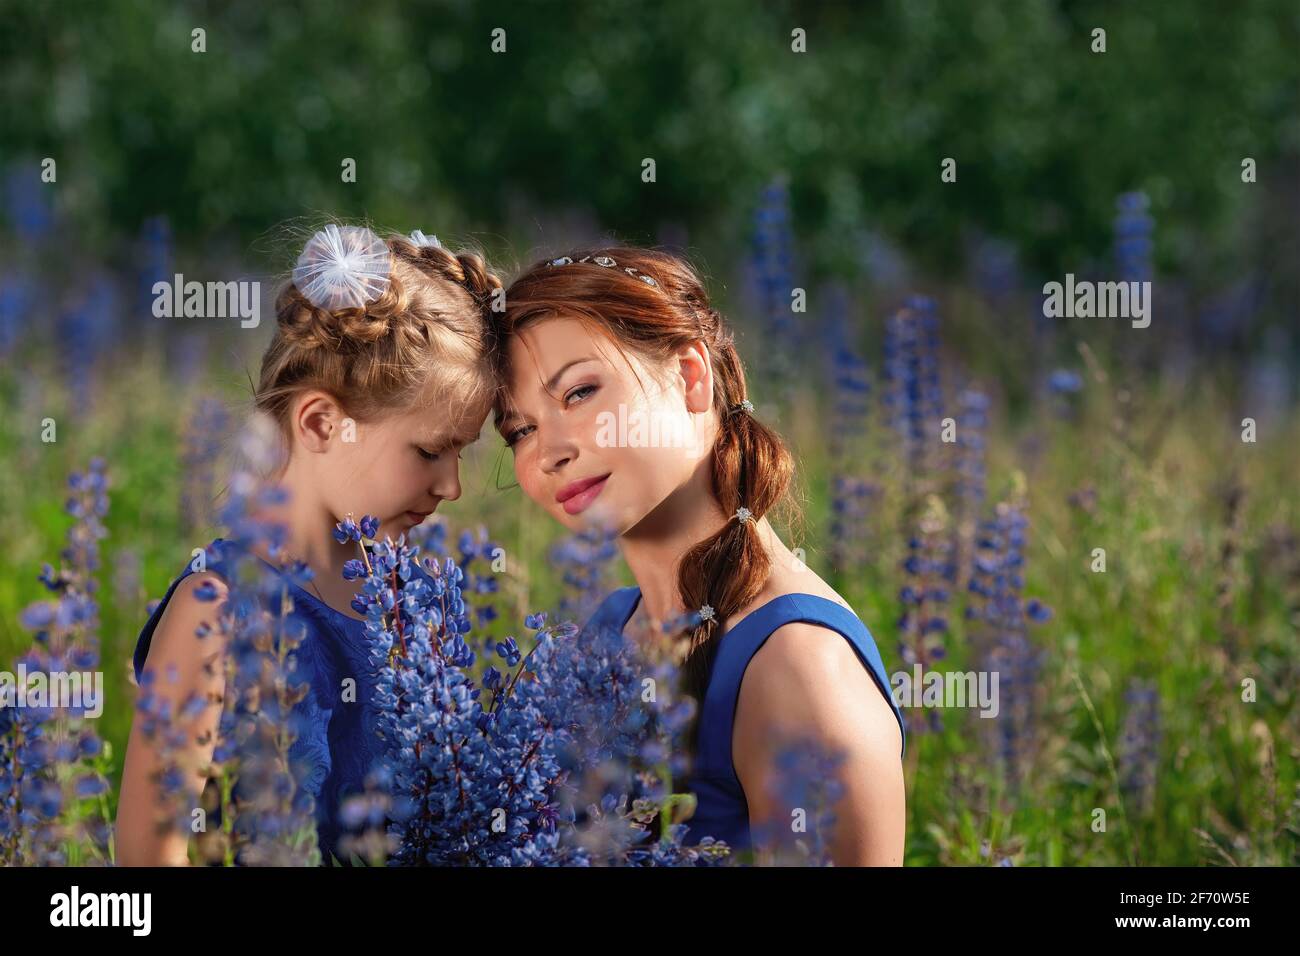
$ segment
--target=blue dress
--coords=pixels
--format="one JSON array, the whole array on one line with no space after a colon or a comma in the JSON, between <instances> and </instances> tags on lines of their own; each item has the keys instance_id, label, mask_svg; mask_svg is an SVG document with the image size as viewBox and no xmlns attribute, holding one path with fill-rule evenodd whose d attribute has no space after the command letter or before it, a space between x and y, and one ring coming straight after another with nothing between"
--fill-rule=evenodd
<instances>
[{"instance_id":1,"label":"blue dress","mask_svg":"<svg viewBox=\"0 0 1300 956\"><path fill-rule=\"evenodd\" d=\"M838 632L848 640L895 712L903 740L902 755L907 750L903 715L890 690L889 680L875 642L861 618L834 601L804 592L778 596L745 616L720 639L710 670L698 722L698 749L686 788L697 796L697 809L688 823L687 842L694 844L706 835L724 841L736 851L751 848L748 805L732 760L733 723L743 675L752 657L775 630L788 623L801 622L817 624ZM614 590L591 617L587 627L610 627L622 632L640 602L641 592L636 586Z\"/></svg>"},{"instance_id":2,"label":"blue dress","mask_svg":"<svg viewBox=\"0 0 1300 956\"><path fill-rule=\"evenodd\" d=\"M379 748L372 735L373 719L371 712L375 679L368 657L364 622L332 608L305 589L288 582L294 606L293 615L304 622L307 634L297 650L298 668L312 688L298 707L303 727L288 753L302 786L315 799L318 839L323 865L331 865L331 854L342 858L338 846L342 828L338 818L341 802L350 794L363 792L365 777ZM154 631L176 587L193 572L188 565L170 587L139 635L133 660L137 684L142 677ZM207 568L228 580L228 567L221 549L223 539L217 538L207 549ZM342 680L353 677L356 687L355 701L344 701ZM163 686L163 676L158 675L159 686Z\"/></svg>"}]
</instances>

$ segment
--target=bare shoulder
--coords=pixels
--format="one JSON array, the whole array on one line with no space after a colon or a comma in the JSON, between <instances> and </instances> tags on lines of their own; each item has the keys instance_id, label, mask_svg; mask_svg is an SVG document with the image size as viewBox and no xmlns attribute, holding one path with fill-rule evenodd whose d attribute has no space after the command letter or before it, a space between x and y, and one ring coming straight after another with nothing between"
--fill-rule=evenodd
<instances>
[{"instance_id":1,"label":"bare shoulder","mask_svg":"<svg viewBox=\"0 0 1300 956\"><path fill-rule=\"evenodd\" d=\"M216 626L219 606L228 594L228 586L220 576L210 570L190 575L177 585L160 618L151 640L145 666L147 670L174 665L183 675L196 675L204 660L220 649L217 644L220 635Z\"/></svg>"},{"instance_id":2,"label":"bare shoulder","mask_svg":"<svg viewBox=\"0 0 1300 956\"><path fill-rule=\"evenodd\" d=\"M813 697L821 697L838 689L849 690L863 686L860 677L870 684L871 680L850 642L841 633L820 624L805 622L791 622L781 626L772 632L750 661L745 673L746 682L752 675L755 687L766 688Z\"/></svg>"},{"instance_id":3,"label":"bare shoulder","mask_svg":"<svg viewBox=\"0 0 1300 956\"><path fill-rule=\"evenodd\" d=\"M777 628L752 657L742 678L736 721L773 731L780 730L815 734L843 742L871 740L889 743L896 755L901 749L901 738L893 708L848 639L833 629L815 623L793 622Z\"/></svg>"}]
</instances>

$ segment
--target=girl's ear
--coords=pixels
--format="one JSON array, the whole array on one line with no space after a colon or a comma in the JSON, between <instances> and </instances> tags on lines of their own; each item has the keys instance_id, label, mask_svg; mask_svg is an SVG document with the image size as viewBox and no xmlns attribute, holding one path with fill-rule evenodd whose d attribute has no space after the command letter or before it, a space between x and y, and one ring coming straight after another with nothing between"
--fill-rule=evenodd
<instances>
[{"instance_id":1,"label":"girl's ear","mask_svg":"<svg viewBox=\"0 0 1300 956\"><path fill-rule=\"evenodd\" d=\"M308 452L322 453L327 450L332 439L338 436L343 417L343 412L334 398L327 393L319 390L311 390L304 394L296 408L293 420L294 434Z\"/></svg>"},{"instance_id":2,"label":"girl's ear","mask_svg":"<svg viewBox=\"0 0 1300 956\"><path fill-rule=\"evenodd\" d=\"M700 339L692 342L677 353L678 373L683 381L687 410L693 413L707 412L713 405L713 382L711 357L706 344Z\"/></svg>"}]
</instances>

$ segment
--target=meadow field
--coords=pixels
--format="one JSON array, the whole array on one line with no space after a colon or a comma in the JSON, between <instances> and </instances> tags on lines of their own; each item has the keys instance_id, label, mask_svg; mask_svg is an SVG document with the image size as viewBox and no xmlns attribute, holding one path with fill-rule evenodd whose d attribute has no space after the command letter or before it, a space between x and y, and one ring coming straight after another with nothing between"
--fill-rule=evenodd
<instances>
[{"instance_id":1,"label":"meadow field","mask_svg":"<svg viewBox=\"0 0 1300 956\"><path fill-rule=\"evenodd\" d=\"M890 0L863 14L846 5L664 3L651 16L623 4L317 3L297 12L253 4L8 4L0 242L0 676L63 654L104 675L102 715L0 711L0 864L110 863L123 756L138 701L131 656L151 608L196 552L218 536L262 355L275 327L274 294L313 229L331 219L479 247L505 281L531 263L604 238L657 247L689 257L735 332L756 414L782 434L797 459L795 508L773 518L790 546L851 603L876 639L905 713L908 866L1290 866L1300 862L1300 393L1298 36L1294 5L1270 0L1228 14L1209 2L1143 5L1032 0L964 7ZM501 560L472 576L475 648L513 664L538 611L579 622L611 587L632 582L611 541L566 535L514 485L511 453L489 423L463 458L461 499L444 504L419 535L441 559L500 550ZM257 291L258 317L160 315L156 283L226 281ZM1118 314L1050 292L1076 283L1133 293ZM996 679L996 710L951 695ZM925 675L942 677L944 694L927 697Z\"/></svg>"}]
</instances>

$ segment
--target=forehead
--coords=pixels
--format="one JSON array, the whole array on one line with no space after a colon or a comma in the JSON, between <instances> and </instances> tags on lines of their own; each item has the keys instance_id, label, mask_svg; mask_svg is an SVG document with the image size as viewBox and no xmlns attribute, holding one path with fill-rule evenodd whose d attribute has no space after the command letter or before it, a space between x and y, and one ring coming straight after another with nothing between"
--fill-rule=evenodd
<instances>
[{"instance_id":1,"label":"forehead","mask_svg":"<svg viewBox=\"0 0 1300 956\"><path fill-rule=\"evenodd\" d=\"M509 384L515 384L535 378L538 373L545 373L542 378L573 358L586 355L599 356L608 350L609 342L602 336L596 335L586 322L574 316L552 316L532 323L512 336L509 345Z\"/></svg>"},{"instance_id":2,"label":"forehead","mask_svg":"<svg viewBox=\"0 0 1300 956\"><path fill-rule=\"evenodd\" d=\"M436 405L416 406L395 414L389 421L395 426L410 434L413 440L432 445L469 444L478 438L490 410L490 403L484 402L472 407L443 402Z\"/></svg>"},{"instance_id":3,"label":"forehead","mask_svg":"<svg viewBox=\"0 0 1300 956\"><path fill-rule=\"evenodd\" d=\"M547 395L547 383L559 372L575 361L589 358L606 365L612 365L619 361L619 350L609 339L580 318L569 316L552 316L534 322L512 335L508 344L506 370L495 406L497 422L518 408L529 405ZM580 367L589 371L595 365L588 363Z\"/></svg>"}]
</instances>

